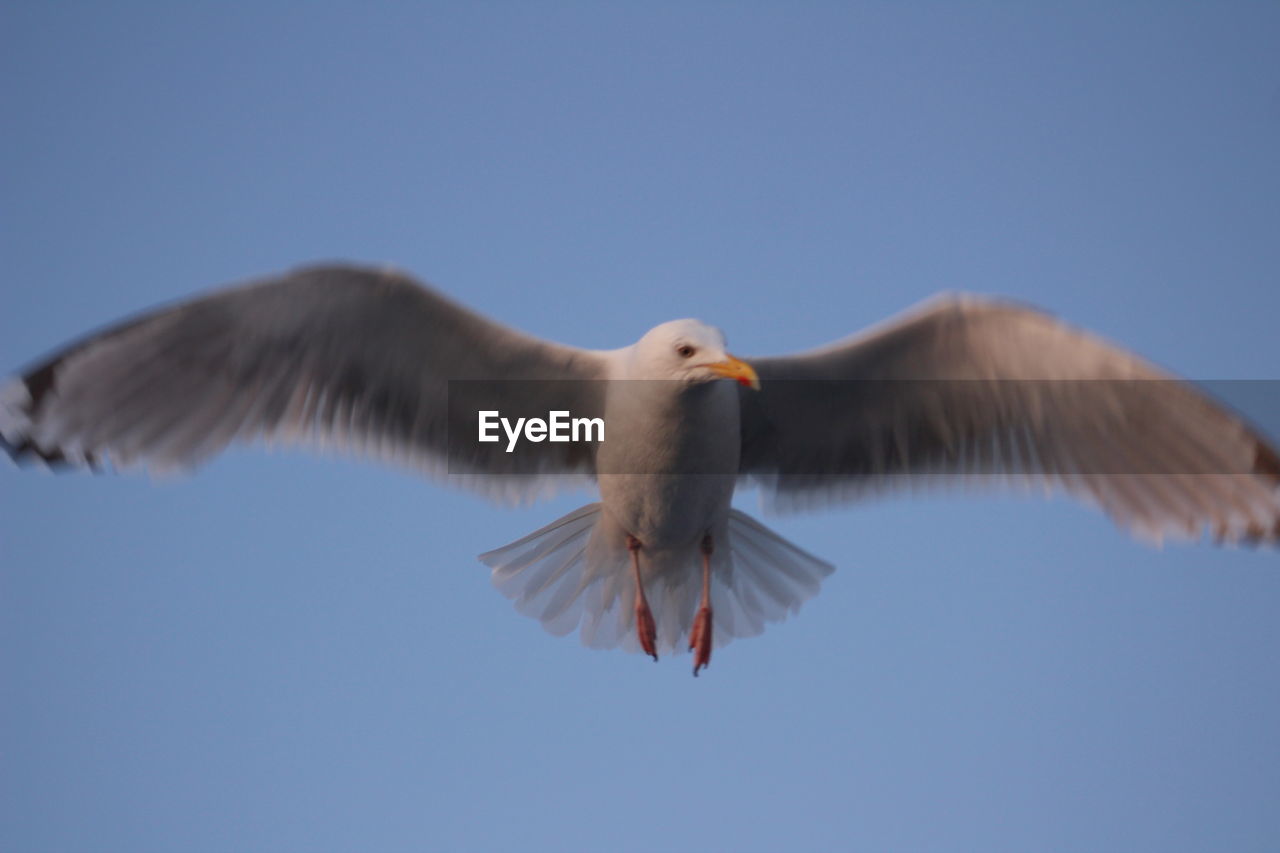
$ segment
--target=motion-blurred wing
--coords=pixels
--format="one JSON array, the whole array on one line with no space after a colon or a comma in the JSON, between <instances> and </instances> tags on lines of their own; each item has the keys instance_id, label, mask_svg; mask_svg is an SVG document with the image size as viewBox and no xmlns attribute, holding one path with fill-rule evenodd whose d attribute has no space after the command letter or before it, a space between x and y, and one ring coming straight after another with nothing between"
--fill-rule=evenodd
<instances>
[{"instance_id":1,"label":"motion-blurred wing","mask_svg":"<svg viewBox=\"0 0 1280 853\"><path fill-rule=\"evenodd\" d=\"M451 302L400 273L344 266L318 266L220 291L138 317L74 343L0 389L0 446L16 459L94 466L106 461L119 468L139 464L154 470L192 468L235 440L297 441L370 455L454 478L482 491L518 496L547 489L535 474L592 474L594 462L587 445L566 443L522 445L520 453L505 453L503 443L476 442L476 410L488 409L519 416L558 410L599 417L598 382L605 368L600 354L545 342L495 324Z\"/></svg>"},{"instance_id":2,"label":"motion-blurred wing","mask_svg":"<svg viewBox=\"0 0 1280 853\"><path fill-rule=\"evenodd\" d=\"M891 488L940 483L1020 483L1062 488L1100 506L1118 522L1145 536L1198 535L1206 528L1225 540L1280 540L1280 461L1274 449L1240 419L1192 387L1127 352L1024 307L964 296L940 298L870 332L797 356L751 360L762 382L760 393L742 393L742 473L761 484L776 507L786 510L861 497Z\"/></svg>"}]
</instances>

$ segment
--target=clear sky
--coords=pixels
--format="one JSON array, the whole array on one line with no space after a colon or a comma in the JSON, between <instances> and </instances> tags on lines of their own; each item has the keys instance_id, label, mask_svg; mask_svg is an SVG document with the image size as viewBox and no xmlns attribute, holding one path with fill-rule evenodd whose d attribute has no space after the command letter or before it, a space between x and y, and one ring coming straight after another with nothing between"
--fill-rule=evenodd
<instances>
[{"instance_id":1,"label":"clear sky","mask_svg":"<svg viewBox=\"0 0 1280 853\"><path fill-rule=\"evenodd\" d=\"M0 470L0 849L8 851L695 850L1272 851L1280 844L1280 561L1275 553L1137 544L1097 513L1064 500L936 497L887 501L768 523L840 568L797 618L721 650L697 681L685 656L655 663L549 636L493 590L475 554L508 542L590 499L582 494L513 510L377 465L242 448L177 481ZM1280 378L1280 7L1274 3L57 3L7 2L0 14L0 295L0 370L8 372L90 327L199 289L324 258L396 263L488 315L542 336L588 347L620 347L659 321L692 315L722 327L739 355L789 352L842 336L946 288L1003 294L1041 305L1195 379Z\"/></svg>"}]
</instances>

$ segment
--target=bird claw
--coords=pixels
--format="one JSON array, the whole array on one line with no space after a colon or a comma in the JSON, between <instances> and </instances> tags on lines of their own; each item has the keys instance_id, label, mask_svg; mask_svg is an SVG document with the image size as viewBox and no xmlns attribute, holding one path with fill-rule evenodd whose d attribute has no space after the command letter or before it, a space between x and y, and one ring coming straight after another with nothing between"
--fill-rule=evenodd
<instances>
[{"instance_id":1,"label":"bird claw","mask_svg":"<svg viewBox=\"0 0 1280 853\"><path fill-rule=\"evenodd\" d=\"M710 607L704 606L698 611L690 635L689 647L695 654L693 673L695 677L699 674L699 670L708 666L711 660L712 642L712 615Z\"/></svg>"},{"instance_id":2,"label":"bird claw","mask_svg":"<svg viewBox=\"0 0 1280 853\"><path fill-rule=\"evenodd\" d=\"M642 650L656 662L658 658L656 650L656 626L654 618L646 603L637 604L635 609L637 634Z\"/></svg>"}]
</instances>

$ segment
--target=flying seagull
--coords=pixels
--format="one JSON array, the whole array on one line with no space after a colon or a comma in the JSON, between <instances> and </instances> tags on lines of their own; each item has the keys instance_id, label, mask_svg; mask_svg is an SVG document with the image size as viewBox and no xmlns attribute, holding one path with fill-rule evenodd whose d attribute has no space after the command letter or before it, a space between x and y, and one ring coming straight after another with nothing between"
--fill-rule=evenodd
<instances>
[{"instance_id":1,"label":"flying seagull","mask_svg":"<svg viewBox=\"0 0 1280 853\"><path fill-rule=\"evenodd\" d=\"M688 645L696 674L710 662L712 649L798 610L834 569L729 505L738 484L757 485L774 508L791 509L859 499L921 484L994 482L1061 490L1099 506L1118 523L1148 537L1213 535L1222 542L1280 541L1280 455L1256 430L1197 390L1126 351L1025 306L966 295L940 296L876 328L799 355L742 360L728 353L721 331L692 319L663 323L620 350L592 351L539 340L486 319L395 270L323 264L231 287L135 317L73 343L0 387L0 444L12 458L57 467L191 469L235 441L304 442L396 462L499 499L538 496L566 484L595 481L600 498L515 542L481 555L499 589L556 635L578 629L585 644L657 654ZM592 440L544 441L556 412L602 426ZM481 441L486 416L506 425Z\"/></svg>"}]
</instances>

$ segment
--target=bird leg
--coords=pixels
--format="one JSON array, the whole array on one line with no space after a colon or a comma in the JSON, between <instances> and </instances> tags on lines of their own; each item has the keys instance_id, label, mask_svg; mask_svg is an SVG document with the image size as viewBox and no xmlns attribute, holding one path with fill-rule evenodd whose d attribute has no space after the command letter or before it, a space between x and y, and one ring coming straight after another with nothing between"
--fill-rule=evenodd
<instances>
[{"instance_id":1,"label":"bird leg","mask_svg":"<svg viewBox=\"0 0 1280 853\"><path fill-rule=\"evenodd\" d=\"M702 558L702 592L700 609L696 615L690 635L689 648L695 652L693 675L697 676L700 669L710 665L712 646L712 613L710 597L711 565L711 556L713 552L713 540L709 533L703 537L700 547Z\"/></svg>"},{"instance_id":2,"label":"bird leg","mask_svg":"<svg viewBox=\"0 0 1280 853\"><path fill-rule=\"evenodd\" d=\"M639 558L641 543L636 537L628 534L627 545L631 557L635 586L635 618L637 635L643 651L657 661L656 644L656 627L654 618L648 604L641 577Z\"/></svg>"}]
</instances>

